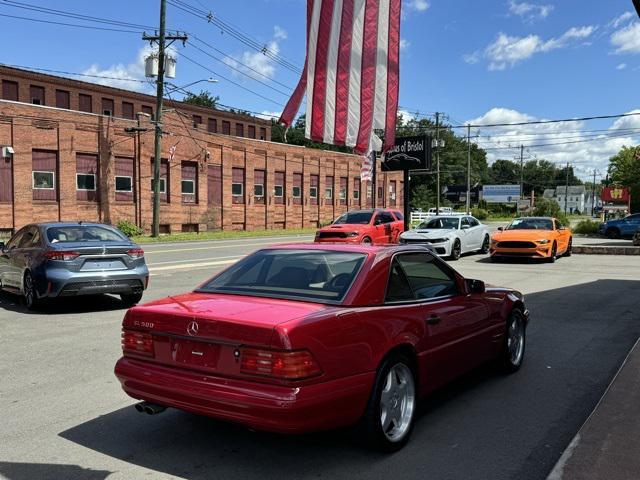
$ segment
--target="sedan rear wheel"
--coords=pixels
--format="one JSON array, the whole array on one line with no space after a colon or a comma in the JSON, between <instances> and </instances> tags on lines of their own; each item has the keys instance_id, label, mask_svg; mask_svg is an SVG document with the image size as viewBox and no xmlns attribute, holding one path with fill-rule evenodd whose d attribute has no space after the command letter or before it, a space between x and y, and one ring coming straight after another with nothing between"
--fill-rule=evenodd
<instances>
[{"instance_id":1,"label":"sedan rear wheel","mask_svg":"<svg viewBox=\"0 0 640 480\"><path fill-rule=\"evenodd\" d=\"M143 294L143 292L137 292L139 293L127 294L121 294L120 297L122 301L125 305L126 307L130 307L135 305L141 301Z\"/></svg>"},{"instance_id":2,"label":"sedan rear wheel","mask_svg":"<svg viewBox=\"0 0 640 480\"><path fill-rule=\"evenodd\" d=\"M376 449L388 452L396 451L402 448L407 442L413 428L417 400L415 378L410 362L404 355L393 355L384 362L378 372L368 404L360 425L360 431L361 439Z\"/></svg>"},{"instance_id":3,"label":"sedan rear wheel","mask_svg":"<svg viewBox=\"0 0 640 480\"><path fill-rule=\"evenodd\" d=\"M35 281L31 273L27 271L24 276L23 286L23 290L25 302L25 306L30 310L34 310L38 308L39 302Z\"/></svg>"},{"instance_id":4,"label":"sedan rear wheel","mask_svg":"<svg viewBox=\"0 0 640 480\"><path fill-rule=\"evenodd\" d=\"M526 335L526 326L525 317L521 310L515 308L510 315L507 324L507 329L505 333L505 339L500 357L501 369L507 373L512 373L516 371L521 367L524 358Z\"/></svg>"}]
</instances>

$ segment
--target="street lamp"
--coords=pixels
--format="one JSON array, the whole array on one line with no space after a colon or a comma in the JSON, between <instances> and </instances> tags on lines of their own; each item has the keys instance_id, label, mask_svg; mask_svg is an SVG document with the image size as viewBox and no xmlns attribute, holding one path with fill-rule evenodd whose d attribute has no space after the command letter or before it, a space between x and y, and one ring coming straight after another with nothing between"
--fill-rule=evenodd
<instances>
[{"instance_id":1,"label":"street lamp","mask_svg":"<svg viewBox=\"0 0 640 480\"><path fill-rule=\"evenodd\" d=\"M177 86L169 82L165 82L168 84L166 85L171 85L173 88L165 92L168 96L172 93L177 91L181 91L185 92L186 88L203 82L214 83L218 83L218 80L213 78L209 78L207 79L202 79L195 81L183 86ZM185 93L189 93L191 92L187 92Z\"/></svg>"}]
</instances>

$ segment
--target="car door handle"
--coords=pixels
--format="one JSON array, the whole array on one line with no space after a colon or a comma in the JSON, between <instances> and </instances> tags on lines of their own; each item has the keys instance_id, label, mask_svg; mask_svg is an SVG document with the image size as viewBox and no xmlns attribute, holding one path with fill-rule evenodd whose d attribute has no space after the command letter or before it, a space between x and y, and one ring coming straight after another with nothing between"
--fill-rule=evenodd
<instances>
[{"instance_id":1,"label":"car door handle","mask_svg":"<svg viewBox=\"0 0 640 480\"><path fill-rule=\"evenodd\" d=\"M441 318L434 314L435 315L431 315L426 321L426 323L430 325L434 325L438 324L441 320Z\"/></svg>"}]
</instances>

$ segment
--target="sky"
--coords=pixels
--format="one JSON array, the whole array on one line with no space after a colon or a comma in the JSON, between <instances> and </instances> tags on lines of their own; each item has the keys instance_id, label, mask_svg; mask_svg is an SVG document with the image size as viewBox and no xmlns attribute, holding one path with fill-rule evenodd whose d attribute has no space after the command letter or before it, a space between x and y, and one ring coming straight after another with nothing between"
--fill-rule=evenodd
<instances>
[{"instance_id":1,"label":"sky","mask_svg":"<svg viewBox=\"0 0 640 480\"><path fill-rule=\"evenodd\" d=\"M545 119L563 119L640 112L640 22L630 0L403 0L401 25L400 104L404 116L432 117L435 112L442 112L451 125L509 123ZM222 104L268 115L279 115L297 81L305 54L305 0L170 0L167 10L167 27L189 33L186 46L176 42L177 77L170 81L179 86L212 77L219 83L199 83L188 88L193 91L205 89L218 96ZM0 22L5 40L0 63L113 78L77 78L152 93L154 86L144 81L144 57L149 51L149 44L141 39L140 30L158 24L160 0L112 0L105 2L74 0L3 0L0 4ZM525 159L546 159L559 164L570 163L581 178L588 179L596 168L598 175L605 174L609 158L624 145L637 145L640 141L640 115L614 119L494 128L473 127L473 140L487 150L489 161L517 158L521 143L525 148ZM69 17L69 13L136 24L128 27ZM71 23L89 28L71 27L50 22ZM212 22L205 19L210 11ZM107 28L126 31L97 30Z\"/></svg>"}]
</instances>

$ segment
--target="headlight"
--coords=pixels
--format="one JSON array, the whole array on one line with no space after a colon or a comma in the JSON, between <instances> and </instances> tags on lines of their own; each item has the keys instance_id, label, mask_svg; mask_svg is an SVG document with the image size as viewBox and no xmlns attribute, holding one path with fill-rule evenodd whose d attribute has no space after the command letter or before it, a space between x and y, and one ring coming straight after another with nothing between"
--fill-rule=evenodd
<instances>
[{"instance_id":1,"label":"headlight","mask_svg":"<svg viewBox=\"0 0 640 480\"><path fill-rule=\"evenodd\" d=\"M450 240L447 238L438 238L436 239L432 239L428 241L431 243L444 243Z\"/></svg>"},{"instance_id":2,"label":"headlight","mask_svg":"<svg viewBox=\"0 0 640 480\"><path fill-rule=\"evenodd\" d=\"M537 243L544 245L544 244L548 244L550 241L547 239L539 239L541 240L537 240Z\"/></svg>"},{"instance_id":3,"label":"headlight","mask_svg":"<svg viewBox=\"0 0 640 480\"><path fill-rule=\"evenodd\" d=\"M359 232L350 232L345 236L350 237L357 237L359 234Z\"/></svg>"}]
</instances>

